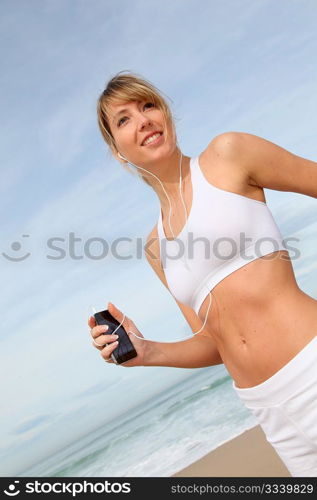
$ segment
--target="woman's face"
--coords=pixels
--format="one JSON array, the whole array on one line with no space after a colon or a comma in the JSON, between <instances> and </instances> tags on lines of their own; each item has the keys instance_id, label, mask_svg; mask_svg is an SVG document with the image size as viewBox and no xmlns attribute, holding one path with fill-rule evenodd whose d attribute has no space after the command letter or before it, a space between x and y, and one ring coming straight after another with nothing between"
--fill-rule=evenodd
<instances>
[{"instance_id":1,"label":"woman's face","mask_svg":"<svg viewBox=\"0 0 317 500\"><path fill-rule=\"evenodd\" d=\"M175 139L173 135L171 123L167 123L167 130L164 134L164 117L162 112L151 101L132 101L130 102L122 102L111 105L108 112L110 129L114 138L118 152L132 163L139 164L145 164L165 158L175 150Z\"/></svg>"}]
</instances>

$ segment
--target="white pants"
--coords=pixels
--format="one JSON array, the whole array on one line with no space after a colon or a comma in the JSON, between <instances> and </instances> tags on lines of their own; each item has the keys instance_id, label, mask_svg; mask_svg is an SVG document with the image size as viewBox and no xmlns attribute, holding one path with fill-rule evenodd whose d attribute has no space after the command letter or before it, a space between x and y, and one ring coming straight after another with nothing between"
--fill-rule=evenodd
<instances>
[{"instance_id":1,"label":"white pants","mask_svg":"<svg viewBox=\"0 0 317 500\"><path fill-rule=\"evenodd\" d=\"M271 377L260 384L249 388L238 388L233 381L233 386L239 397L245 405L257 418L265 434L268 441L274 448L293 477L317 477L317 335L290 361Z\"/></svg>"}]
</instances>

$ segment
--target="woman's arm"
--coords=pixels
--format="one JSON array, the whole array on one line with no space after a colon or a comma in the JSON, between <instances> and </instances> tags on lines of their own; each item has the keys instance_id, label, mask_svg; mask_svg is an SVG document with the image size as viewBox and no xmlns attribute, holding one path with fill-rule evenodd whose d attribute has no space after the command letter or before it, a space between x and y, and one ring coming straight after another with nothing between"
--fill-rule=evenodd
<instances>
[{"instance_id":1,"label":"woman's arm","mask_svg":"<svg viewBox=\"0 0 317 500\"><path fill-rule=\"evenodd\" d=\"M188 368L197 368L215 365L223 363L215 342L211 336L209 331L205 328L201 332L186 340L175 342L156 342L148 341L149 346L146 366L164 366ZM145 248L146 258L154 271L164 285L169 290L168 286L159 258L159 247L156 227L154 228L147 238L147 244ZM202 326L202 321L193 310L175 299L175 300L189 325L192 332L199 331ZM171 332L171 337L175 336L175 332Z\"/></svg>"},{"instance_id":2,"label":"woman's arm","mask_svg":"<svg viewBox=\"0 0 317 500\"><path fill-rule=\"evenodd\" d=\"M118 322L122 324L135 348L137 353L137 356L121 364L121 366L131 367L136 366L165 366L183 368L196 368L214 365L223 363L211 337L205 335L204 330L195 336L183 341L175 342L158 342L145 339L133 321L128 317L113 304L109 302L108 310ZM117 335L107 334L104 325L96 325L95 318L89 317L88 324L91 330L92 342L95 348L99 350L103 359L109 363L113 363L111 355L116 346Z\"/></svg>"},{"instance_id":3,"label":"woman's arm","mask_svg":"<svg viewBox=\"0 0 317 500\"><path fill-rule=\"evenodd\" d=\"M148 347L148 352L144 366L163 366L181 368L198 368L216 365L224 363L212 339L203 335L197 334L197 335L189 339L177 342L165 343L163 342L147 341Z\"/></svg>"}]
</instances>

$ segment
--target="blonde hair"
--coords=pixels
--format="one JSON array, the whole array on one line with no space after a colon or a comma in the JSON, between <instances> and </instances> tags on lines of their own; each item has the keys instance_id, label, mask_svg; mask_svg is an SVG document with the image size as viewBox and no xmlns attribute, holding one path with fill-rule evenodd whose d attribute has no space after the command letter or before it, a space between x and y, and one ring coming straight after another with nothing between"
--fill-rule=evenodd
<instances>
[{"instance_id":1,"label":"blonde hair","mask_svg":"<svg viewBox=\"0 0 317 500\"><path fill-rule=\"evenodd\" d=\"M130 72L122 71L114 76L107 84L105 89L99 97L97 104L97 110L98 124L102 135L105 141L108 145L113 155L116 156L118 152L115 141L110 129L109 120L109 106L118 102L126 102L150 100L162 113L164 120L164 136L166 141L167 135L167 123L171 123L174 136L176 137L175 127L172 114L168 105L158 89L148 81L141 77ZM147 178L138 172L137 175L143 179L147 184L151 185ZM135 174L131 169L124 164L124 168L131 173Z\"/></svg>"}]
</instances>

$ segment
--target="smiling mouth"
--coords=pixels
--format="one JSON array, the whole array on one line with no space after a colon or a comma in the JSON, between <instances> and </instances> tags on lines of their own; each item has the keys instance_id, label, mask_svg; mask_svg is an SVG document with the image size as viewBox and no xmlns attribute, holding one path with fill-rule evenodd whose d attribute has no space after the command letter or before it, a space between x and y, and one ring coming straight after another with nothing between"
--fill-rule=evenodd
<instances>
[{"instance_id":1,"label":"smiling mouth","mask_svg":"<svg viewBox=\"0 0 317 500\"><path fill-rule=\"evenodd\" d=\"M162 132L156 132L154 133L143 141L141 145L144 146L148 145L157 141L163 134Z\"/></svg>"}]
</instances>

